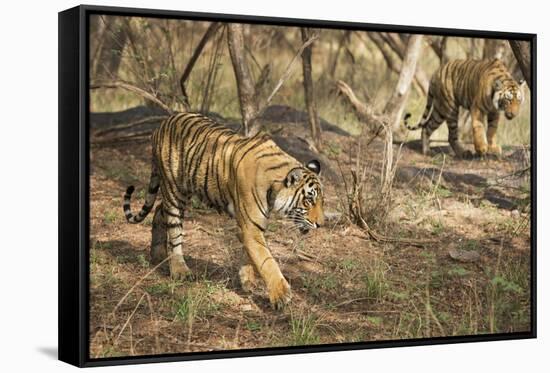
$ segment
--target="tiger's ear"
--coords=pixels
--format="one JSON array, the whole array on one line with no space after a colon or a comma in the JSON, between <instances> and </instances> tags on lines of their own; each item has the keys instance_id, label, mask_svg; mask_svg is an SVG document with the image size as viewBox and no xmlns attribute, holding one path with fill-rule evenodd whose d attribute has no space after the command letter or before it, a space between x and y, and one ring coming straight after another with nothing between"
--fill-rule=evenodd
<instances>
[{"instance_id":1,"label":"tiger's ear","mask_svg":"<svg viewBox=\"0 0 550 373\"><path fill-rule=\"evenodd\" d=\"M320 174L321 168L320 162L317 160L310 160L306 165L307 168L312 171L316 173L316 174Z\"/></svg>"},{"instance_id":2,"label":"tiger's ear","mask_svg":"<svg viewBox=\"0 0 550 373\"><path fill-rule=\"evenodd\" d=\"M303 176L303 169L299 168L293 168L288 174L285 179L284 183L286 187L294 186L295 185L300 181L302 180Z\"/></svg>"},{"instance_id":3,"label":"tiger's ear","mask_svg":"<svg viewBox=\"0 0 550 373\"><path fill-rule=\"evenodd\" d=\"M496 79L493 83L493 85L492 86L494 91L498 91L502 89L503 88L503 84L501 80L500 79Z\"/></svg>"}]
</instances>

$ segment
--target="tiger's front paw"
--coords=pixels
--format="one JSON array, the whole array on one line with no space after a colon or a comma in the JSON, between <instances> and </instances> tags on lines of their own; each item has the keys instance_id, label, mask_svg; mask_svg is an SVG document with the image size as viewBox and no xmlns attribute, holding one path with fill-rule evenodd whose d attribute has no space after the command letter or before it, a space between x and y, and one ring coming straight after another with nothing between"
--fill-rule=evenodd
<instances>
[{"instance_id":1,"label":"tiger's front paw","mask_svg":"<svg viewBox=\"0 0 550 373\"><path fill-rule=\"evenodd\" d=\"M499 145L495 144L491 145L489 145L488 149L488 153L499 156L502 154L502 149Z\"/></svg>"},{"instance_id":2,"label":"tiger's front paw","mask_svg":"<svg viewBox=\"0 0 550 373\"><path fill-rule=\"evenodd\" d=\"M185 262L182 258L172 258L170 261L170 275L172 279L177 280L184 280L192 278L192 271L188 267Z\"/></svg>"},{"instance_id":3,"label":"tiger's front paw","mask_svg":"<svg viewBox=\"0 0 550 373\"><path fill-rule=\"evenodd\" d=\"M290 286L284 277L280 279L273 283L269 288L269 296L272 307L279 310L283 308L284 306L290 302L291 298L291 290Z\"/></svg>"},{"instance_id":4,"label":"tiger's front paw","mask_svg":"<svg viewBox=\"0 0 550 373\"><path fill-rule=\"evenodd\" d=\"M476 153L481 156L485 155L488 151L488 145L486 144L481 144L475 147L477 152Z\"/></svg>"}]
</instances>

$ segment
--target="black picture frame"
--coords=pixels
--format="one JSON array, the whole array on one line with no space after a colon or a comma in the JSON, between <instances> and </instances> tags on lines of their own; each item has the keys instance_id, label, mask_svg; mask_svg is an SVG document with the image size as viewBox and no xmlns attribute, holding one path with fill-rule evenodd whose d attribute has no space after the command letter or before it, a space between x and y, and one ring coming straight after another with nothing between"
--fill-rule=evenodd
<instances>
[{"instance_id":1,"label":"black picture frame","mask_svg":"<svg viewBox=\"0 0 550 373\"><path fill-rule=\"evenodd\" d=\"M59 245L58 249L59 275L59 360L81 367L87 367L144 363L259 356L409 346L524 339L537 337L536 293L536 191L537 169L536 163L537 83L536 54L537 34L439 28L416 26L405 26L317 20L187 12L179 11L82 5L60 12L58 41L59 65L58 75L59 87ZM88 21L91 14L153 17L205 21L217 21L286 26L304 26L324 28L447 35L451 36L493 38L528 41L531 46L531 67L532 71L531 94L531 206L531 331L527 332L417 339L336 344L301 347L287 347L145 356L92 359L89 355L89 267L89 171L90 167L89 150L89 61L88 56L89 34Z\"/></svg>"}]
</instances>

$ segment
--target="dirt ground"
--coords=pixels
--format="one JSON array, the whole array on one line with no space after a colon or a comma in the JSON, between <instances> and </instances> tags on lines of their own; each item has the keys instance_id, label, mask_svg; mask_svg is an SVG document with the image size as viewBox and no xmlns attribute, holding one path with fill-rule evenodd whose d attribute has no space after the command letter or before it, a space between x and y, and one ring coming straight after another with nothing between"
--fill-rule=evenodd
<instances>
[{"instance_id":1,"label":"dirt ground","mask_svg":"<svg viewBox=\"0 0 550 373\"><path fill-rule=\"evenodd\" d=\"M529 161L521 148L506 148L501 159L455 160L447 147L436 148L437 155L427 157L420 154L418 142L412 142L401 148L389 213L383 221L377 221L377 211L367 218L378 231L389 236L434 239L435 243L418 246L374 242L348 220L346 194L341 174L347 175L356 162L356 138L325 132L325 155L334 171L331 178L325 178L325 209L332 217L324 227L305 236L289 232L287 221L273 219L266 234L267 241L293 291L292 303L282 311L272 310L262 283L250 294L240 288L237 274L242 253L241 245L235 235L236 225L232 219L205 208L197 200L187 214L184 224L186 260L195 278L184 282L172 281L165 267L155 268L149 263L152 213L143 224L133 225L126 223L122 210L122 197L127 185L134 184L137 190L132 206L134 210L142 205L150 170L150 147L147 141L92 147L90 274L90 353L92 357L106 357L367 341L528 331L530 327L530 200L529 175L519 173ZM368 188L376 199L381 143L377 140L362 151L372 173Z\"/></svg>"}]
</instances>

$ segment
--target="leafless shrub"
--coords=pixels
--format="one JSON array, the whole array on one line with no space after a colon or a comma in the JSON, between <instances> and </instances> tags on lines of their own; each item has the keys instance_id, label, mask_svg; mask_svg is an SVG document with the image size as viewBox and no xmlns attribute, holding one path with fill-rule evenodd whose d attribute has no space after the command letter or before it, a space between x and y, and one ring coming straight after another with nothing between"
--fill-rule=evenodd
<instances>
[{"instance_id":1,"label":"leafless shrub","mask_svg":"<svg viewBox=\"0 0 550 373\"><path fill-rule=\"evenodd\" d=\"M365 136L358 139L355 163L348 173L341 169L344 185L346 192L348 212L350 217L353 222L364 228L371 224L380 224L386 221L388 214L391 210L392 202L392 188L396 170L397 159L399 158L400 151L394 156L392 133L386 124L382 129L384 141L381 166L378 176L376 171L377 165L372 162L368 162L363 155L372 142L372 138ZM374 190L368 187L374 186Z\"/></svg>"}]
</instances>

